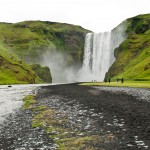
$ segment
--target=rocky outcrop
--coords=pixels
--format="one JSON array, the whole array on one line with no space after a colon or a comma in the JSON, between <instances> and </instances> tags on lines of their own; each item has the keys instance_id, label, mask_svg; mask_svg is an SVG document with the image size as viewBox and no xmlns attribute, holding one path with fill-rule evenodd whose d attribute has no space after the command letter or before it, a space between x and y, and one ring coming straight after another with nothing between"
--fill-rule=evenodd
<instances>
[{"instance_id":1,"label":"rocky outcrop","mask_svg":"<svg viewBox=\"0 0 150 150\"><path fill-rule=\"evenodd\" d=\"M37 64L33 64L31 65L32 71L33 69L39 78L40 76L40 80L41 78L44 82L48 83L51 83L52 81L52 79L49 67L46 66L42 67L41 65Z\"/></svg>"}]
</instances>

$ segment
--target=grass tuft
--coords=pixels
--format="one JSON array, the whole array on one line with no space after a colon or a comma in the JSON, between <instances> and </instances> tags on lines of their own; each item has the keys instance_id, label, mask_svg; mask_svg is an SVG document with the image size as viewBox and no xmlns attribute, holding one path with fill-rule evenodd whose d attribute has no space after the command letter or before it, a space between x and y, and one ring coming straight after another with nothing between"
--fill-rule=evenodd
<instances>
[{"instance_id":1,"label":"grass tuft","mask_svg":"<svg viewBox=\"0 0 150 150\"><path fill-rule=\"evenodd\" d=\"M37 103L36 102L35 97L34 95L28 95L23 99L24 103L23 106L23 110L29 109L33 108L33 104Z\"/></svg>"}]
</instances>

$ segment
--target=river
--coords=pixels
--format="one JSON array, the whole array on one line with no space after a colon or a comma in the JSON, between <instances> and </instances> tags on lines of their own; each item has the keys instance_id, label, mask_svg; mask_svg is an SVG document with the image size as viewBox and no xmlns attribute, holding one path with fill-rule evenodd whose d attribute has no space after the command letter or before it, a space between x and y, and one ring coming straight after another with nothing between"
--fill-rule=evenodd
<instances>
[{"instance_id":1,"label":"river","mask_svg":"<svg viewBox=\"0 0 150 150\"><path fill-rule=\"evenodd\" d=\"M7 86L9 85L1 85L0 88L0 124L2 124L6 117L12 114L18 110L22 105L23 101L22 100L25 96L29 94L33 94L36 88L40 86L41 86L41 85L41 84L29 84L27 85L13 85L10 87ZM43 85L42 83L42 85L42 87Z\"/></svg>"}]
</instances>

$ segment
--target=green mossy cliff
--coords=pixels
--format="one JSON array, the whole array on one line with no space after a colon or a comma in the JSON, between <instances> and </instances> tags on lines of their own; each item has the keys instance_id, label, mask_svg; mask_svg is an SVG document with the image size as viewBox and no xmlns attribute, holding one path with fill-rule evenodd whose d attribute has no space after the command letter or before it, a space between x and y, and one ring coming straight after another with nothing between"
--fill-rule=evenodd
<instances>
[{"instance_id":1,"label":"green mossy cliff","mask_svg":"<svg viewBox=\"0 0 150 150\"><path fill-rule=\"evenodd\" d=\"M106 73L106 77L108 77L108 76L114 79L119 78L123 78L131 80L150 80L150 14L145 14L147 15L141 15L128 19L127 20L127 38L119 47L115 49L115 54L116 60L110 68L108 72Z\"/></svg>"},{"instance_id":2,"label":"green mossy cliff","mask_svg":"<svg viewBox=\"0 0 150 150\"><path fill-rule=\"evenodd\" d=\"M3 42L5 46L11 48L12 52L14 52L20 59L25 60L28 64L28 62L32 62L35 58L36 59L47 51L54 51L54 50L62 52L67 54L68 59L69 63L78 62L82 62L83 55L84 45L85 36L88 31L79 26L71 25L62 23L58 23L45 21L24 21L26 22L15 23L17 24L0 23L0 38L2 42Z\"/></svg>"}]
</instances>

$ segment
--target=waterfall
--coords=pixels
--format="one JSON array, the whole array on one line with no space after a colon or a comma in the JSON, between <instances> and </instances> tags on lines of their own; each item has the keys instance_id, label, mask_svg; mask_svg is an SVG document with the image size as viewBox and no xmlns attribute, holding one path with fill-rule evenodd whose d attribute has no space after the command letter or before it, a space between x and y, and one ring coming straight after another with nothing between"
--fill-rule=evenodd
<instances>
[{"instance_id":1,"label":"waterfall","mask_svg":"<svg viewBox=\"0 0 150 150\"><path fill-rule=\"evenodd\" d=\"M110 32L96 33L88 33L86 36L85 40L84 53L83 60L83 64L82 68L79 73L79 81L90 81L94 80L99 81L103 81L106 73L115 60L114 53L114 49L118 47L126 38L125 27L126 29L126 22L124 22Z\"/></svg>"},{"instance_id":2,"label":"waterfall","mask_svg":"<svg viewBox=\"0 0 150 150\"><path fill-rule=\"evenodd\" d=\"M105 74L108 69L110 65L109 65L110 53L110 46L111 32L106 32L102 33L89 33L86 35L85 46L84 53L83 70L89 74L88 76L89 76L87 80L93 80L102 81L104 78Z\"/></svg>"}]
</instances>

